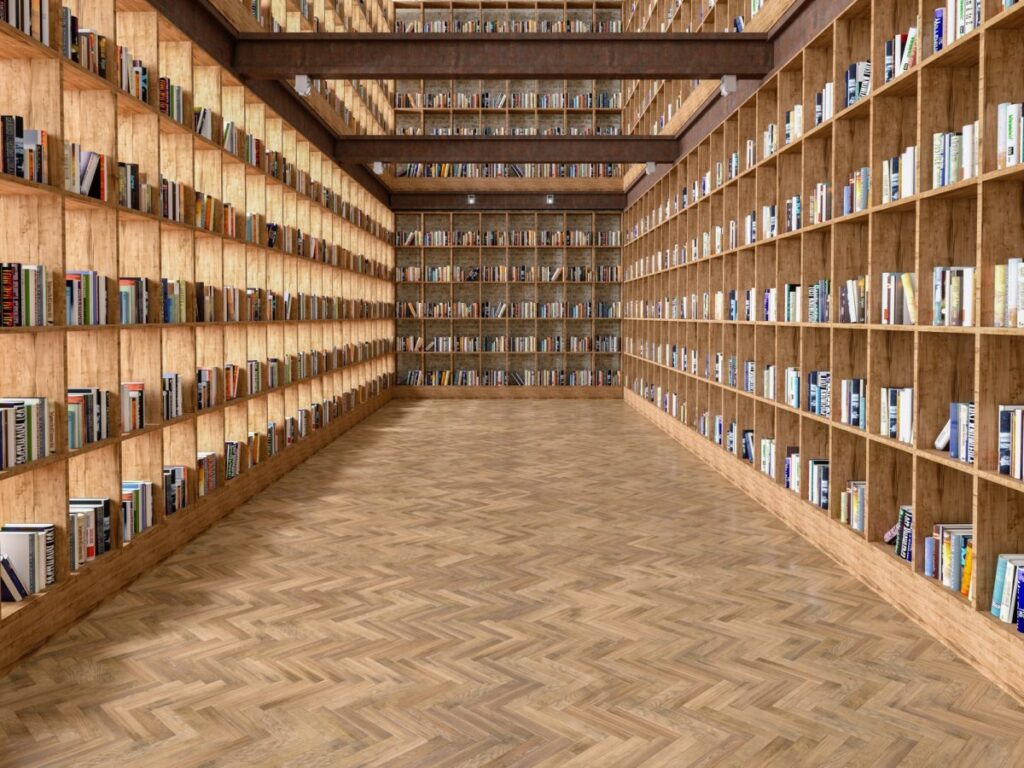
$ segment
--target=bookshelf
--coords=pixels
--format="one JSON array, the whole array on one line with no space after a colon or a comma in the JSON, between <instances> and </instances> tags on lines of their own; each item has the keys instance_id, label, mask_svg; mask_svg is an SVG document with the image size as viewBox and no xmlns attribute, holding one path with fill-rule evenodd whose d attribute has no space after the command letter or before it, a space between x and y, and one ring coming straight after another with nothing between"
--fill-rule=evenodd
<instances>
[{"instance_id":1,"label":"bookshelf","mask_svg":"<svg viewBox=\"0 0 1024 768\"><path fill-rule=\"evenodd\" d=\"M593 33L622 31L622 4L617 0L562 0L556 2L497 2L490 0L471 4L448 0L426 3L397 0L394 4L394 32L401 34L432 33Z\"/></svg>"},{"instance_id":2,"label":"bookshelf","mask_svg":"<svg viewBox=\"0 0 1024 768\"><path fill-rule=\"evenodd\" d=\"M53 420L50 454L0 470L0 523L49 523L55 527L55 584L21 602L0 602L1 669L388 401L394 374L393 215L385 207L142 0L80 0L67 6L90 28L107 38L111 63L120 44L149 68L150 98L143 100L121 89L116 65L103 77L61 55L60 3L50 2L50 46L0 21L0 113L23 116L25 127L45 131L47 184L0 173L0 214L8 247L4 260L47 267L53 323L0 329L0 397L45 397ZM113 500L109 551L71 570L68 499L102 496ZM69 451L68 388L95 387L110 394L109 427L104 437ZM107 158L96 170L94 191L105 186L105 198L65 190L65 141ZM128 533L120 520L123 482L152 482L151 523ZM65 274L88 271L107 290L105 307L93 287L90 325L67 306L89 301L66 287ZM161 111L156 84L165 77L181 88L185 114L180 121ZM118 163L130 164L151 189L152 206L120 197L127 176ZM121 417L128 384L140 391L137 429L125 432ZM164 498L167 467L182 467L185 481L174 500ZM205 108L216 128L207 139L194 128L193 108ZM196 466L201 453L214 454L215 468L201 487ZM213 378L206 407L197 409L200 371ZM230 123L243 135L236 148L225 148L222 129ZM160 192L161 178L180 185L178 193ZM241 370L238 386L228 386L231 365ZM176 373L180 396L167 382ZM160 205L174 198L179 210Z\"/></svg>"},{"instance_id":3,"label":"bookshelf","mask_svg":"<svg viewBox=\"0 0 1024 768\"><path fill-rule=\"evenodd\" d=\"M450 212L396 213L396 344L398 396L538 396L621 397L620 362L621 214L589 212Z\"/></svg>"},{"instance_id":4,"label":"bookshelf","mask_svg":"<svg viewBox=\"0 0 1024 768\"><path fill-rule=\"evenodd\" d=\"M616 135L622 132L622 100L620 80L514 80L444 79L440 80L399 80L394 84L394 133L401 135ZM447 1L439 4L399 3L395 6L395 31L404 35L425 32L456 34L468 33L621 31L621 7L616 1L588 0L581 2L547 3L522 3L486 2L470 6ZM502 163L490 164L442 164L401 164L394 168L393 188L402 191L422 188L469 189L484 191L510 185L557 190L578 188L622 191L620 164L556 164Z\"/></svg>"},{"instance_id":5,"label":"bookshelf","mask_svg":"<svg viewBox=\"0 0 1024 768\"><path fill-rule=\"evenodd\" d=\"M989 613L998 556L1023 548L1024 483L999 471L999 407L1024 398L1024 329L998 322L995 269L1019 255L1024 232L1020 203L1024 188L1024 165L1000 167L999 104L1024 99L1016 72L1024 45L1024 4L981 3L979 24L935 51L932 4L856 0L745 101L624 214L623 354L626 401L773 509L800 532L1012 692L1024 693L1024 637ZM953 590L927 575L926 547L936 525L967 524L972 534L973 591ZM969 463L933 446L954 402L975 404L974 461ZM886 77L886 43L922 18L920 56L906 72ZM906 273L916 278L917 321L897 324L904 305L884 304L889 273ZM883 197L883 166L909 147L917 147L911 188ZM932 307L935 269L974 269L954 304ZM894 402L881 403L882 387L913 389L912 407L894 414L908 434L889 436L882 428ZM972 170L967 149L948 157L932 135L960 131L977 134L977 169ZM851 63L871 59L870 91L847 106L844 78ZM831 373L831 413L809 410L809 373ZM861 525L847 522L841 494L852 483L866 483L866 507ZM849 423L839 383L862 380L864 424ZM808 500L812 461L829 461L829 499L823 506ZM885 539L899 522L903 505L912 507L911 543L903 560ZM831 304L827 320L809 315L811 288L821 285ZM934 186L933 167L959 157L961 172ZM814 97L833 81L831 110L817 121ZM795 406L785 385L785 369L797 369L802 397ZM782 130L795 104L803 104L801 131ZM871 184L844 191L861 168L870 168ZM802 288L799 315L785 312L796 285ZM857 318L842 308L851 296L865 299ZM790 199L801 198L801 221L791 223ZM764 383L775 366L774 392ZM764 138L775 126L776 148ZM791 487L796 472L801 480L798 494ZM752 435L745 459L743 433Z\"/></svg>"},{"instance_id":6,"label":"bookshelf","mask_svg":"<svg viewBox=\"0 0 1024 768\"><path fill-rule=\"evenodd\" d=\"M627 7L624 3L624 24L627 32L736 32L736 18L741 18L745 32L769 32L797 0L719 0L713 3L708 0L633 0ZM718 97L719 80L658 80L628 80L623 83L623 132L629 135L678 135L693 116L701 111L709 100ZM644 168L640 164L624 169L625 184L627 189L643 176Z\"/></svg>"},{"instance_id":7,"label":"bookshelf","mask_svg":"<svg viewBox=\"0 0 1024 768\"><path fill-rule=\"evenodd\" d=\"M293 33L334 32L390 32L393 22L390 4L377 0L362 3L355 0L261 0L257 3L250 0L209 0L237 31L246 33L287 32ZM368 81L331 79L312 81L312 92L306 99L320 117L339 134L390 133L393 128L393 81L377 80Z\"/></svg>"}]
</instances>

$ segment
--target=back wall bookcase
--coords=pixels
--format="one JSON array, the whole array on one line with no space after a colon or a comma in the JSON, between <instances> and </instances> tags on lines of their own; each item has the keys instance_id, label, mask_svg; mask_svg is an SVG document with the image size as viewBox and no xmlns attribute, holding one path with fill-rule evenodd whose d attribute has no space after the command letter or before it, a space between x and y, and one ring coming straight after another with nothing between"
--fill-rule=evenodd
<instances>
[{"instance_id":1,"label":"back wall bookcase","mask_svg":"<svg viewBox=\"0 0 1024 768\"><path fill-rule=\"evenodd\" d=\"M48 523L55 526L55 583L22 602L0 603L1 669L388 401L394 374L393 216L389 211L142 0L81 0L68 4L79 25L106 37L107 76L61 55L60 3L50 3L49 46L37 26L27 34L0 21L0 114L22 116L25 128L44 131L46 181L0 173L0 214L6 242L2 261L47 267L52 323L0 329L0 398L45 397L53 423L50 454L0 471L0 523ZM111 498L110 551L72 570L69 548L69 498ZM69 449L68 388L93 387L110 394L107 437ZM152 517L127 535L119 516L124 482L152 482ZM124 89L116 65L118 45L148 67L148 99ZM84 194L68 190L76 174L66 168L78 155L64 153L66 143L79 144L83 168L87 151L104 157ZM179 467L185 479L172 508L165 508L165 471ZM66 286L65 274L91 271L94 285L87 299ZM125 412L135 425L122 422L122 394L140 399ZM161 101L159 77L182 90ZM194 109L214 126L205 136ZM106 287L107 304L100 303L99 285Z\"/></svg>"},{"instance_id":2,"label":"back wall bookcase","mask_svg":"<svg viewBox=\"0 0 1024 768\"><path fill-rule=\"evenodd\" d=\"M621 215L615 212L433 212L396 214L396 306L398 394L438 396L562 396L621 397L620 365Z\"/></svg>"},{"instance_id":3,"label":"back wall bookcase","mask_svg":"<svg viewBox=\"0 0 1024 768\"><path fill-rule=\"evenodd\" d=\"M1020 72L1024 42L1024 6L984 0L975 23L953 24L938 50L933 43L935 2L856 0L624 214L624 379L627 401L746 489L837 560L1020 698L1024 693L1024 636L990 613L999 555L1024 551L1024 483L1000 471L1000 406L1024 403L1024 330L1004 309L1019 302L1010 288L996 290L997 274L1020 253L1024 235L1024 165L1009 163L999 124L1006 107L1024 101ZM931 538L950 525L962 525L970 543L970 565L960 559L961 590L932 577ZM913 27L918 34L919 51L902 71L886 61L888 43ZM934 443L959 402L960 448L937 449ZM855 69L849 99L846 80L851 65L871 60L870 72ZM905 279L915 289L916 303L904 296Z\"/></svg>"}]
</instances>

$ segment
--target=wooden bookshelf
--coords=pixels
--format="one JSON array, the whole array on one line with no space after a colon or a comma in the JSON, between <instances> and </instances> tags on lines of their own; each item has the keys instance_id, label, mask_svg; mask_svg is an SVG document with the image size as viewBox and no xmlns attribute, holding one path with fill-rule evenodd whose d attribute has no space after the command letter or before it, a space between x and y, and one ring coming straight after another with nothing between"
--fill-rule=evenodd
<instances>
[{"instance_id":1,"label":"wooden bookshelf","mask_svg":"<svg viewBox=\"0 0 1024 768\"><path fill-rule=\"evenodd\" d=\"M994 327L994 267L1018 255L1024 232L1020 203L1024 188L1024 166L997 169L995 105L1024 99L1017 70L1024 43L1024 3L1005 9L995 0L982 3L982 26L934 52L931 3L855 0L792 60L781 64L775 74L624 214L624 378L626 401L762 501L791 525L1018 697L1024 695L1024 637L989 614L997 557L1024 547L1024 483L998 473L997 407L1024 398L1024 328ZM924 575L924 543L936 523L972 523L975 583L970 599ZM932 133L952 130L977 119L981 160L977 177L932 189ZM973 327L933 326L932 270L951 266L975 267ZM830 279L831 315L829 322L808 322L807 305L793 322L763 320L763 291L809 284ZM973 401L977 411L975 462L968 464L932 447L953 401ZM917 324L882 323L882 272L907 272L917 276ZM880 435L880 387L913 387L913 433L910 443ZM916 144L915 193L883 204L881 194L882 162ZM920 60L908 71L884 83L884 44L922 18ZM864 378L867 404L866 430L840 421L838 381ZM840 522L839 495L850 480L866 481L868 498L863 532ZM867 278L866 322L838 323L841 288L860 275ZM873 64L870 94L844 108L843 76L849 64L869 57ZM871 168L872 184L867 208L843 216L842 188L862 165ZM913 507L913 550L908 563L882 540L896 522L900 504ZM807 373L819 370L832 372L832 412L825 417L807 410ZM808 460L829 460L830 502L825 510L807 500ZM715 442L714 418L754 435L751 462ZM813 224L808 203L819 181L832 184L830 220ZM828 79L835 83L834 117L815 125L814 98ZM799 447L803 487L799 495L785 487L786 447ZM788 365L800 369L801 407L787 405L781 374ZM804 104L802 134L785 144L782 129L786 111ZM737 291L738 320L714 316L714 295ZM803 225L787 232L784 201L799 194L803 203ZM715 357L736 360L736 384L715 376ZM775 438L773 475L761 471L762 438ZM778 233L764 236L762 206L777 205ZM780 128L777 151L763 153L762 132L772 123ZM756 241L745 245L743 219L754 210L758 216ZM715 247L715 227L728 232L735 221L740 240ZM763 370L777 366L775 399L764 395ZM716 165L727 167L734 152L739 158L738 174L717 179ZM744 319L744 291L754 289L754 319ZM743 368L753 360L757 383L746 392ZM755 141L754 163L745 163L749 139ZM711 296L709 316L703 314L704 294Z\"/></svg>"},{"instance_id":2,"label":"wooden bookshelf","mask_svg":"<svg viewBox=\"0 0 1024 768\"><path fill-rule=\"evenodd\" d=\"M719 0L713 4L705 0L655 0L648 2L637 1L624 6L624 24L627 32L734 32L734 19L743 18L745 32L769 32L797 0ZM719 88L719 80L659 80L628 80L623 83L623 132L629 135L678 135L689 120L715 98ZM623 172L626 189L630 188L645 173L643 165L631 165Z\"/></svg>"},{"instance_id":3,"label":"wooden bookshelf","mask_svg":"<svg viewBox=\"0 0 1024 768\"><path fill-rule=\"evenodd\" d=\"M236 506L384 404L391 397L394 372L393 215L358 184L142 0L79 0L69 5L83 23L108 38L109 76L105 79L62 57L60 50L60 2L51 2L51 47L0 22L0 113L22 115L26 126L48 132L49 185L0 174L0 213L8 246L4 261L46 265L52 281L54 324L0 329L0 397L46 397L55 418L54 453L0 473L0 522L46 522L56 526L56 584L20 603L0 603L0 669L91 608ZM112 550L71 573L68 548L68 499L82 496L112 498ZM183 184L184 205L180 221L121 206L118 200L118 162L136 163L151 185L163 177ZM66 389L95 386L111 393L110 438L68 451ZM95 269L109 286L104 325L67 325L64 272ZM221 122L233 121L281 159L276 166L264 158L254 163L193 131L192 106L210 109ZM64 191L64 141L107 155L107 200ZM150 480L154 487L153 527L122 542L119 505L122 480ZM230 362L244 372L238 396L197 411L197 367L223 368ZM151 98L143 102L119 89L115 45L126 45L149 69ZM118 276L146 277L150 299L148 323L120 324ZM248 452L249 433L266 434L269 421L281 425L301 410L323 416L290 445L281 434L277 453L269 455L265 439ZM145 383L146 424L124 434L120 420L120 385L131 380ZM172 464L187 467L186 507L165 515L161 470ZM265 366L257 387L248 392L244 373L249 359L266 363L270 357L289 362L291 377L272 389ZM159 76L184 88L185 116L180 124L161 112L155 96ZM160 279L183 281L187 314L182 322L164 322ZM170 372L181 374L183 415L162 419L161 377ZM218 488L200 496L195 471L198 451L217 453ZM236 322L224 315L222 300L229 289L254 290ZM200 323L194 313L199 282L215 292L215 315ZM238 476L225 477L225 442L239 441L242 460ZM197 222L195 203L199 192L213 197L213 224ZM295 314L272 319L270 293L282 304L289 294ZM262 216L253 236L246 238L246 213ZM238 235L227 234L225 210L232 204ZM272 243L263 222L278 224L278 237Z\"/></svg>"},{"instance_id":4,"label":"wooden bookshelf","mask_svg":"<svg viewBox=\"0 0 1024 768\"><path fill-rule=\"evenodd\" d=\"M448 0L424 3L407 0L395 0L394 5L394 32L401 34L432 33L490 33L499 34L525 32L562 33L622 32L622 3L618 0L559 0L555 2L497 2L493 0L471 3Z\"/></svg>"},{"instance_id":5,"label":"wooden bookshelf","mask_svg":"<svg viewBox=\"0 0 1024 768\"><path fill-rule=\"evenodd\" d=\"M393 24L393 14L389 3L378 0L367 2L349 0L262 0L257 4L249 0L209 0L237 31L245 33L264 33L278 30L291 33L336 32L389 32ZM306 98L309 104L325 122L339 134L390 133L393 129L394 114L392 109L394 81L376 80L368 81L331 79L324 81Z\"/></svg>"},{"instance_id":6,"label":"wooden bookshelf","mask_svg":"<svg viewBox=\"0 0 1024 768\"><path fill-rule=\"evenodd\" d=\"M495 396L543 395L556 388L588 393L620 393L620 214L614 212L445 212L396 214L397 381L399 394L430 393L441 390L472 391L495 390ZM453 385L419 386L408 374L414 372L451 371ZM542 370L582 373L584 381L545 383L534 379ZM551 317L540 317L543 303L557 306ZM466 381L458 382L458 372L465 372ZM467 316L458 316L462 305Z\"/></svg>"},{"instance_id":7,"label":"wooden bookshelf","mask_svg":"<svg viewBox=\"0 0 1024 768\"><path fill-rule=\"evenodd\" d=\"M394 97L394 133L401 135L558 135L621 134L622 103L620 80L519 80L443 79L396 81ZM541 32L621 31L621 4L607 0L569 0L557 3L524 3L486 2L469 5L456 2L426 3L398 2L395 6L395 32L412 35L424 31L455 34L471 31L499 34L517 31ZM518 188L566 191L581 187L596 191L622 191L621 168L618 164L503 164L487 167L476 164L443 164L427 170L419 164L397 165L389 185L398 192L431 189L486 191L514 185Z\"/></svg>"}]
</instances>

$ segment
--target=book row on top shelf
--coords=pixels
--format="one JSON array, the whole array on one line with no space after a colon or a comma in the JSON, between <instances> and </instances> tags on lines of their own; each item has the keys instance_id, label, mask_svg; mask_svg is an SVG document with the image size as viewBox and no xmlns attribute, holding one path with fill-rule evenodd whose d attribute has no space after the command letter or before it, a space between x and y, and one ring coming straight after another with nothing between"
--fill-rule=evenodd
<instances>
[{"instance_id":1,"label":"book row on top shelf","mask_svg":"<svg viewBox=\"0 0 1024 768\"><path fill-rule=\"evenodd\" d=\"M622 7L618 0L566 0L562 2L551 2L544 0L537 2L498 2L484 0L470 4L460 2L417 3L397 2L394 6L394 32L403 34L420 33L597 33L622 31L621 15Z\"/></svg>"},{"instance_id":2,"label":"book row on top shelf","mask_svg":"<svg viewBox=\"0 0 1024 768\"><path fill-rule=\"evenodd\" d=\"M392 26L390 5L382 0L373 0L369 3L352 0L223 0L211 0L216 8L241 32L389 32ZM390 80L314 80L310 101L316 107L323 106L353 132L389 133L393 125L390 107L393 96Z\"/></svg>"}]
</instances>

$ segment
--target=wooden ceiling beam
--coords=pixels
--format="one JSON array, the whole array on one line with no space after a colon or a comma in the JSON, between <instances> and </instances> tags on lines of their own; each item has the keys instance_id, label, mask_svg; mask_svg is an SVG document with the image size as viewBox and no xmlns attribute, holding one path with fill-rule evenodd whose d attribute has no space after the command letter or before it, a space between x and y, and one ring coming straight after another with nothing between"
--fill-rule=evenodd
<instances>
[{"instance_id":1,"label":"wooden ceiling beam","mask_svg":"<svg viewBox=\"0 0 1024 768\"><path fill-rule=\"evenodd\" d=\"M468 78L491 79L675 79L710 78L731 74L743 79L764 77L773 67L773 47L767 35L751 33L624 33L568 34L529 33L513 34L428 34L406 35L371 33L240 34L234 48L234 68L248 79L284 79L302 74L317 78L396 79Z\"/></svg>"},{"instance_id":2,"label":"wooden ceiling beam","mask_svg":"<svg viewBox=\"0 0 1024 768\"><path fill-rule=\"evenodd\" d=\"M673 137L602 135L570 136L388 136L364 135L339 138L335 143L334 159L340 163L370 163L375 161L401 163L416 162L489 163L493 162L534 163L637 163L674 161L679 153L679 142Z\"/></svg>"}]
</instances>

